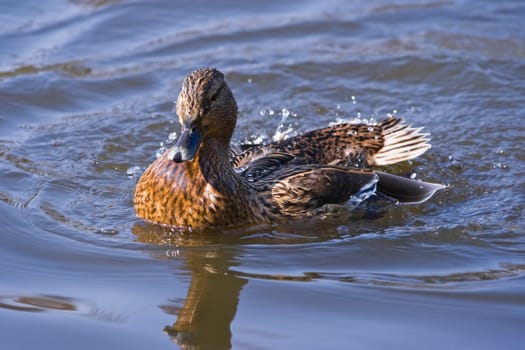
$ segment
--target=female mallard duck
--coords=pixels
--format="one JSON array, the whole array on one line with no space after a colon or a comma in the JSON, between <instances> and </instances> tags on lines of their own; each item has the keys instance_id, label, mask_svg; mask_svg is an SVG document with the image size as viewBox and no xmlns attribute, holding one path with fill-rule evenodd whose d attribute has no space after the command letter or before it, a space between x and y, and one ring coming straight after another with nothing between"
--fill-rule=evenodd
<instances>
[{"instance_id":1,"label":"female mallard duck","mask_svg":"<svg viewBox=\"0 0 525 350\"><path fill-rule=\"evenodd\" d=\"M199 69L185 78L176 105L176 109L182 129L181 134L175 145L152 163L138 181L134 198L135 209L138 216L152 222L187 228L229 227L246 224L266 223L310 216L324 205L343 204L363 189L373 187L377 182L377 190L402 202L421 202L443 186L408 179L366 169L370 166L387 165L415 158L430 148L426 134L401 122L398 118L390 117L374 126L363 124L341 124L308 132L302 135L262 146L255 146L241 153L230 151L230 141L236 124L237 103L221 72L215 69Z\"/></svg>"}]
</instances>

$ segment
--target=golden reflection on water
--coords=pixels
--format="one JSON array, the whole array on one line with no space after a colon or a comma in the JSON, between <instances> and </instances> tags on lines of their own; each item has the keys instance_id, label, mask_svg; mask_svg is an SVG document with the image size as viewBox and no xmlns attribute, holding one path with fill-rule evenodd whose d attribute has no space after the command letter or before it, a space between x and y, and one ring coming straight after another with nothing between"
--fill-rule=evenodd
<instances>
[{"instance_id":1,"label":"golden reflection on water","mask_svg":"<svg viewBox=\"0 0 525 350\"><path fill-rule=\"evenodd\" d=\"M241 290L248 280L230 273L230 268L238 263L235 262L241 248L221 249L214 244L213 236L201 235L167 234L167 229L160 227L139 224L134 226L133 231L141 242L166 244L167 236L171 237L171 243L177 242L173 247L190 248L177 251L185 260L186 270L191 272L191 282L185 299L181 308L174 307L170 305L160 305L161 309L170 314L175 314L177 318L173 324L165 327L164 332L175 342L183 348L200 349L226 349L231 348L231 335L230 325L236 313Z\"/></svg>"},{"instance_id":2,"label":"golden reflection on water","mask_svg":"<svg viewBox=\"0 0 525 350\"><path fill-rule=\"evenodd\" d=\"M207 348L231 348L231 336L230 325L236 313L241 289L247 283L247 279L242 279L228 273L228 269L232 262L233 254L224 254L215 251L216 256L210 257L210 254L190 254L186 261L188 268L192 273L190 286L183 306L173 324L164 328L165 332L178 344L184 348L190 347Z\"/></svg>"}]
</instances>

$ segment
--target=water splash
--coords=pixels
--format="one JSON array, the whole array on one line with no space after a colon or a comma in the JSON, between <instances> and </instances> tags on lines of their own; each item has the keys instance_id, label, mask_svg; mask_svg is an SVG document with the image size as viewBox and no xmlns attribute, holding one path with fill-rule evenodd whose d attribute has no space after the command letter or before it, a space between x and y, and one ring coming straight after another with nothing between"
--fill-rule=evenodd
<instances>
[{"instance_id":1,"label":"water splash","mask_svg":"<svg viewBox=\"0 0 525 350\"><path fill-rule=\"evenodd\" d=\"M272 141L276 142L279 141L284 140L290 137L290 136L294 136L298 134L292 125L288 125L286 126L283 124L279 124L272 137Z\"/></svg>"},{"instance_id":2,"label":"water splash","mask_svg":"<svg viewBox=\"0 0 525 350\"><path fill-rule=\"evenodd\" d=\"M168 147L166 147L164 142L160 142L160 146L158 150L156 151L156 155L155 153L156 158L159 158L165 151L166 153L167 148Z\"/></svg>"},{"instance_id":3,"label":"water splash","mask_svg":"<svg viewBox=\"0 0 525 350\"><path fill-rule=\"evenodd\" d=\"M360 112L358 112L356 116L357 117L349 118L342 118L338 117L333 121L328 124L330 126L334 126L340 124L362 124L369 125L369 131L373 131L373 126L377 125L378 124L377 120L373 117L368 118L364 118L362 117Z\"/></svg>"},{"instance_id":4,"label":"water splash","mask_svg":"<svg viewBox=\"0 0 525 350\"><path fill-rule=\"evenodd\" d=\"M375 176L373 180L367 184L362 187L359 192L353 195L344 205L345 208L351 210L356 208L362 203L368 199L376 194L377 184L379 177Z\"/></svg>"},{"instance_id":5,"label":"water splash","mask_svg":"<svg viewBox=\"0 0 525 350\"><path fill-rule=\"evenodd\" d=\"M168 134L167 138L165 141L161 141L159 144L159 148L157 150L155 154L156 158L159 158L162 154L166 152L169 147L176 142L177 138L178 137L177 132L170 132L172 133Z\"/></svg>"},{"instance_id":6,"label":"water splash","mask_svg":"<svg viewBox=\"0 0 525 350\"><path fill-rule=\"evenodd\" d=\"M174 143L177 139L177 132L173 132L168 135L168 138L166 142L169 144Z\"/></svg>"},{"instance_id":7,"label":"water splash","mask_svg":"<svg viewBox=\"0 0 525 350\"><path fill-rule=\"evenodd\" d=\"M139 178L143 171L139 166L131 166L131 167L127 169L126 173L128 177L133 178Z\"/></svg>"},{"instance_id":8,"label":"water splash","mask_svg":"<svg viewBox=\"0 0 525 350\"><path fill-rule=\"evenodd\" d=\"M253 134L248 138L241 143L247 145L252 145L263 144L269 141L277 142L288 138L297 135L297 132L294 125L294 122L290 122L286 123L289 117L296 118L298 114L286 108L282 108L278 111L268 107L259 110L259 115L263 117L272 117L279 116L281 120L271 137L264 133L257 134Z\"/></svg>"}]
</instances>

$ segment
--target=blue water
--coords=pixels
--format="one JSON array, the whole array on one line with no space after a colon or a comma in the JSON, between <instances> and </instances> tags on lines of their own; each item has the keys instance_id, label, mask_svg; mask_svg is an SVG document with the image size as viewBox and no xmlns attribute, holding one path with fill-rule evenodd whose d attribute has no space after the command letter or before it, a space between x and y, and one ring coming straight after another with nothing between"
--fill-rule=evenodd
<instances>
[{"instance_id":1,"label":"blue water","mask_svg":"<svg viewBox=\"0 0 525 350\"><path fill-rule=\"evenodd\" d=\"M0 348L151 349L195 348L274 349L521 349L525 340L525 155L522 148L525 140L525 4L521 1L377 1L359 2L331 1L240 3L225 1L22 1L0 1ZM182 234L142 222L134 216L132 198L137 177L171 141L170 134L180 130L172 107L182 80L191 70L212 65L224 72L238 102L240 114L234 142L268 140L280 132L299 133L343 119L366 118L382 119L391 112L432 134L432 149L415 161L388 167L384 170L449 185L430 200L418 205L375 204L342 217L234 232Z\"/></svg>"}]
</instances>

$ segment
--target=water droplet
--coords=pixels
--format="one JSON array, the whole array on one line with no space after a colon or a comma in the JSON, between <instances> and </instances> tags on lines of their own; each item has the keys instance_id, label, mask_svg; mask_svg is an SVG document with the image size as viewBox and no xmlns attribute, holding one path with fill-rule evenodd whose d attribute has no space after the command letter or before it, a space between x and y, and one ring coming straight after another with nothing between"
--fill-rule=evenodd
<instances>
[{"instance_id":1,"label":"water droplet","mask_svg":"<svg viewBox=\"0 0 525 350\"><path fill-rule=\"evenodd\" d=\"M281 111L282 121L284 122L290 115L290 111L288 109L284 108L282 108Z\"/></svg>"},{"instance_id":2,"label":"water droplet","mask_svg":"<svg viewBox=\"0 0 525 350\"><path fill-rule=\"evenodd\" d=\"M131 178L138 178L142 173L142 169L138 166L131 166L131 167L127 169L126 174Z\"/></svg>"},{"instance_id":3,"label":"water droplet","mask_svg":"<svg viewBox=\"0 0 525 350\"><path fill-rule=\"evenodd\" d=\"M462 169L463 167L463 165L461 161L457 159L452 155L450 155L449 154L448 159L450 163L450 166L457 169Z\"/></svg>"},{"instance_id":4,"label":"water droplet","mask_svg":"<svg viewBox=\"0 0 525 350\"><path fill-rule=\"evenodd\" d=\"M159 158L167 149L167 148L162 146L162 147L159 148L156 152L156 158Z\"/></svg>"},{"instance_id":5,"label":"water droplet","mask_svg":"<svg viewBox=\"0 0 525 350\"><path fill-rule=\"evenodd\" d=\"M169 143L173 143L177 138L177 133L175 132L173 132L168 135L168 139L167 142Z\"/></svg>"},{"instance_id":6,"label":"water droplet","mask_svg":"<svg viewBox=\"0 0 525 350\"><path fill-rule=\"evenodd\" d=\"M491 166L495 169L507 169L509 168L508 165L500 162L498 162L492 165L494 166Z\"/></svg>"},{"instance_id":7,"label":"water droplet","mask_svg":"<svg viewBox=\"0 0 525 350\"><path fill-rule=\"evenodd\" d=\"M411 173L409 177L411 179L416 179L417 175L415 172L413 173Z\"/></svg>"},{"instance_id":8,"label":"water droplet","mask_svg":"<svg viewBox=\"0 0 525 350\"><path fill-rule=\"evenodd\" d=\"M252 83L252 78L248 78L247 82L250 84Z\"/></svg>"}]
</instances>

